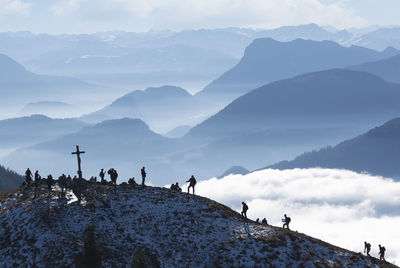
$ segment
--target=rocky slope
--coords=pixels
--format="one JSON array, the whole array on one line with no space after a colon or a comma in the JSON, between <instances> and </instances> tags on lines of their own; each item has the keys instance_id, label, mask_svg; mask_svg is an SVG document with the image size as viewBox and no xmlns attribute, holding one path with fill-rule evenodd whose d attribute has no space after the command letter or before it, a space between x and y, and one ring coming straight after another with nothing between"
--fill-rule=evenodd
<instances>
[{"instance_id":1,"label":"rocky slope","mask_svg":"<svg viewBox=\"0 0 400 268\"><path fill-rule=\"evenodd\" d=\"M1 197L0 232L0 267L26 267L30 266L45 267L138 267L383 267L384 264L373 258L367 258L359 254L345 250L296 232L287 231L280 228L256 223L252 221L247 222L236 212L225 206L205 198L176 192L168 189L148 187L143 189L119 185L114 192L113 187L93 184L88 188L81 204L77 202L73 194L69 191L66 197L59 197L59 192L54 192L49 198L42 187L40 197L33 199L33 190L26 189L13 192L3 192Z\"/></svg>"}]
</instances>

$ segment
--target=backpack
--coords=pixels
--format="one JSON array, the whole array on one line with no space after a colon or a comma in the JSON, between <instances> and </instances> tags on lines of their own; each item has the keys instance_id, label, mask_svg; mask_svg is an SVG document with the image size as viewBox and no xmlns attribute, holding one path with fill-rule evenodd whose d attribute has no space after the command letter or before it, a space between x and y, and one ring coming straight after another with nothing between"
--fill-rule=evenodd
<instances>
[{"instance_id":1,"label":"backpack","mask_svg":"<svg viewBox=\"0 0 400 268\"><path fill-rule=\"evenodd\" d=\"M291 218L289 217L287 217L286 220L287 223L290 223L291 222Z\"/></svg>"},{"instance_id":2,"label":"backpack","mask_svg":"<svg viewBox=\"0 0 400 268\"><path fill-rule=\"evenodd\" d=\"M247 204L245 204L244 203L243 210L247 211L248 209L248 208Z\"/></svg>"}]
</instances>

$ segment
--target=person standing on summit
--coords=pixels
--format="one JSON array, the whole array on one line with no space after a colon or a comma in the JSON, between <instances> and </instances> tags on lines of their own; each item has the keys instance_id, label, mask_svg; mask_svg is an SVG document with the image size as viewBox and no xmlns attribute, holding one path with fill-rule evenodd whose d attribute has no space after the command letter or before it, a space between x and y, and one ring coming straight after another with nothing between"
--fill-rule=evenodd
<instances>
[{"instance_id":1,"label":"person standing on summit","mask_svg":"<svg viewBox=\"0 0 400 268\"><path fill-rule=\"evenodd\" d=\"M283 223L283 228L285 228L285 225L287 229L290 230L289 225L291 221L291 218L289 217L285 214L284 215L284 219L282 219L282 221L284 224Z\"/></svg>"},{"instance_id":2,"label":"person standing on summit","mask_svg":"<svg viewBox=\"0 0 400 268\"><path fill-rule=\"evenodd\" d=\"M30 169L28 168L25 173L25 180L28 186L30 186L32 179L32 173Z\"/></svg>"},{"instance_id":3,"label":"person standing on summit","mask_svg":"<svg viewBox=\"0 0 400 268\"><path fill-rule=\"evenodd\" d=\"M141 170L142 182L142 186L145 186L145 179L147 174L145 170L145 169L144 165Z\"/></svg>"},{"instance_id":4,"label":"person standing on summit","mask_svg":"<svg viewBox=\"0 0 400 268\"><path fill-rule=\"evenodd\" d=\"M189 182L188 190L188 194L190 191L191 186L193 190L193 196L195 193L195 186L197 182L194 176L193 174L188 181L185 182Z\"/></svg>"},{"instance_id":5,"label":"person standing on summit","mask_svg":"<svg viewBox=\"0 0 400 268\"><path fill-rule=\"evenodd\" d=\"M104 181L105 173L103 168L101 168L99 175L101 179L101 183L104 183L105 179Z\"/></svg>"}]
</instances>

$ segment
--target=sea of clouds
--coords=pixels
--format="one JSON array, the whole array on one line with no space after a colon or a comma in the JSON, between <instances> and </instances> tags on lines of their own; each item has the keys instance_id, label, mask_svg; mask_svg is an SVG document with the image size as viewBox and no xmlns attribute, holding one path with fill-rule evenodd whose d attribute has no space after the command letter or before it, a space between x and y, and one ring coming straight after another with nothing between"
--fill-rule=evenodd
<instances>
[{"instance_id":1,"label":"sea of clouds","mask_svg":"<svg viewBox=\"0 0 400 268\"><path fill-rule=\"evenodd\" d=\"M400 182L387 178L357 173L345 170L313 168L309 169L275 170L269 169L255 172L245 175L230 175L221 179L213 178L199 182L196 190L198 194L210 198L227 205L238 211L241 211L241 202L245 201L249 205L248 217L254 220L266 218L269 224L281 226L284 212L292 218L291 229L323 240L356 252L363 252L364 241L370 242L372 246L371 255L378 256L378 244L384 245L386 249L386 260L400 264Z\"/></svg>"}]
</instances>

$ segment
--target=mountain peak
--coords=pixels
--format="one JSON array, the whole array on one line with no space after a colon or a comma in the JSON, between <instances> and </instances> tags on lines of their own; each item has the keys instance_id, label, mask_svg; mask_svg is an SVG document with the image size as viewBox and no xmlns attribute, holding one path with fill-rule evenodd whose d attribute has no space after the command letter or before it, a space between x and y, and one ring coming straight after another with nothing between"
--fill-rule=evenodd
<instances>
[{"instance_id":1,"label":"mountain peak","mask_svg":"<svg viewBox=\"0 0 400 268\"><path fill-rule=\"evenodd\" d=\"M260 264L268 266L284 267L289 265L306 266L322 265L326 267L346 266L377 267L381 264L378 260L339 248L299 233L246 220L238 213L225 206L206 198L173 191L166 188L117 186L116 190L111 186L88 183L82 204L74 202L75 196L69 190L65 198L55 198L60 193L54 193L48 198L45 186L39 190L43 193L37 198L33 200L33 190L25 189L21 198L14 192L2 193L2 211L7 211L3 216L0 232L7 238L0 241L0 263L14 266L28 266L39 263L48 267L79 266L91 260L102 266L124 266L139 265L140 261L150 262L159 267L212 267L241 266L254 267ZM32 248L28 251L24 250L26 245Z\"/></svg>"},{"instance_id":2,"label":"mountain peak","mask_svg":"<svg viewBox=\"0 0 400 268\"><path fill-rule=\"evenodd\" d=\"M93 126L88 127L90 128L109 129L117 128L116 129L124 128L122 129L135 129L135 131L141 130L144 131L150 131L149 126L143 121L139 119L134 119L125 117L125 118L118 119L106 120L97 124Z\"/></svg>"},{"instance_id":3,"label":"mountain peak","mask_svg":"<svg viewBox=\"0 0 400 268\"><path fill-rule=\"evenodd\" d=\"M6 75L15 74L24 73L28 72L24 67L8 56L0 53L0 69L3 70L0 74L0 75L6 73L8 74Z\"/></svg>"},{"instance_id":4,"label":"mountain peak","mask_svg":"<svg viewBox=\"0 0 400 268\"><path fill-rule=\"evenodd\" d=\"M174 98L172 97L182 96L191 97L191 94L189 93L184 89L180 87L168 85L164 85L166 86L156 87L151 87L147 88L144 92L151 95L163 96L164 97L169 97Z\"/></svg>"}]
</instances>

